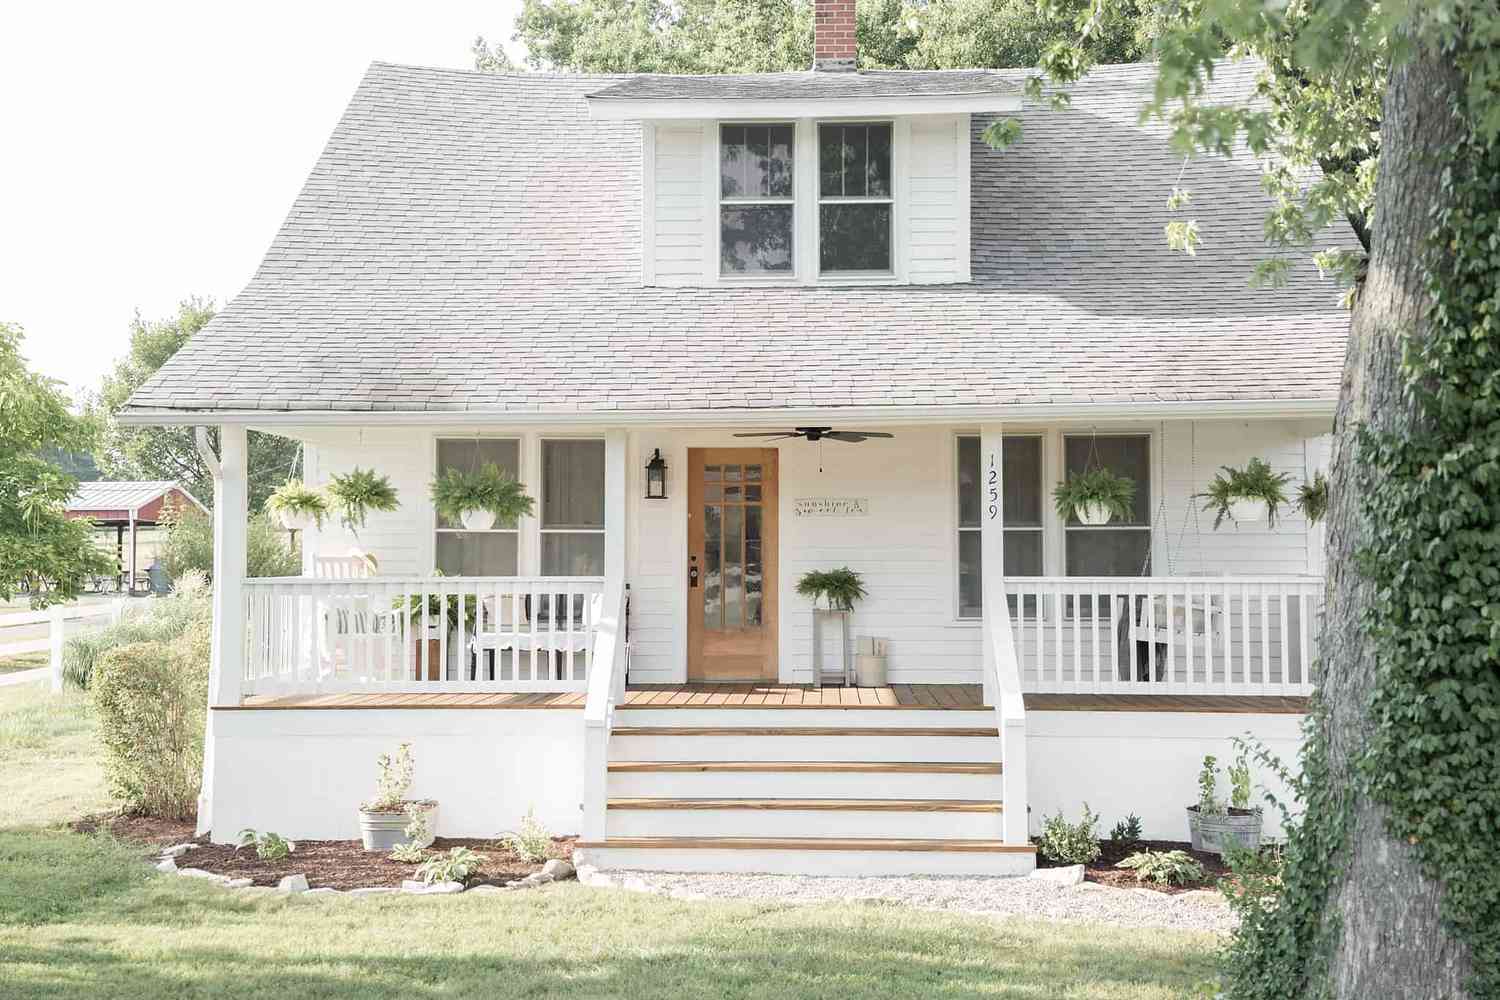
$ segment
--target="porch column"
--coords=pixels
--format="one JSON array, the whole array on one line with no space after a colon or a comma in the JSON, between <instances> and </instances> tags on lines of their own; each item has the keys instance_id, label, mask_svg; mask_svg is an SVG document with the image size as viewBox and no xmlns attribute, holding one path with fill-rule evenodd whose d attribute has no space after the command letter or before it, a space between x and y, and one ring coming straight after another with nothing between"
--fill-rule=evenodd
<instances>
[{"instance_id":1,"label":"porch column","mask_svg":"<svg viewBox=\"0 0 1500 1000\"><path fill-rule=\"evenodd\" d=\"M237 425L220 426L220 452L214 483L214 504L213 617L210 692L210 706L233 706L239 704L244 667L246 629L243 581L247 572L247 525L248 513L247 434L245 427Z\"/></svg>"},{"instance_id":2,"label":"porch column","mask_svg":"<svg viewBox=\"0 0 1500 1000\"><path fill-rule=\"evenodd\" d=\"M629 479L627 465L627 435L623 429L607 431L605 437L605 542L604 573L607 583L624 580L627 531L627 486Z\"/></svg>"},{"instance_id":3,"label":"porch column","mask_svg":"<svg viewBox=\"0 0 1500 1000\"><path fill-rule=\"evenodd\" d=\"M981 576L983 600L986 668L984 672L984 700L986 705L997 705L998 691L995 687L996 673L993 663L994 657L989 597L1003 593L1004 521L1002 480L1003 458L1003 439L1002 424L992 424L981 427L980 458Z\"/></svg>"}]
</instances>

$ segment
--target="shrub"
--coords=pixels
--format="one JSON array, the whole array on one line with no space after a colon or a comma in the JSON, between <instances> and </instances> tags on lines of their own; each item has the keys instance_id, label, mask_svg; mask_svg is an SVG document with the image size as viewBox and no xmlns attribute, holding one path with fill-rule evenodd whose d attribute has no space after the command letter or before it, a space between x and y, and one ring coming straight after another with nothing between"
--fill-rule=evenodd
<instances>
[{"instance_id":1,"label":"shrub","mask_svg":"<svg viewBox=\"0 0 1500 1000\"><path fill-rule=\"evenodd\" d=\"M98 660L91 683L109 783L128 811L161 818L184 819L193 817L201 781L208 687L211 625L200 621L173 641L140 642L113 648Z\"/></svg>"},{"instance_id":2,"label":"shrub","mask_svg":"<svg viewBox=\"0 0 1500 1000\"><path fill-rule=\"evenodd\" d=\"M1037 847L1047 859L1065 864L1087 864L1096 860L1102 852L1095 831L1098 818L1084 802L1081 820L1076 824L1069 824L1061 812L1045 818Z\"/></svg>"},{"instance_id":3,"label":"shrub","mask_svg":"<svg viewBox=\"0 0 1500 1000\"><path fill-rule=\"evenodd\" d=\"M65 682L80 689L89 689L99 659L112 649L135 643L171 643L196 624L212 622L211 593L203 577L189 573L175 592L169 596L131 603L118 623L96 631L72 637L63 646L63 674Z\"/></svg>"},{"instance_id":4,"label":"shrub","mask_svg":"<svg viewBox=\"0 0 1500 1000\"><path fill-rule=\"evenodd\" d=\"M1126 818L1117 822L1110 833L1110 840L1117 844L1135 843L1142 839L1142 825L1140 817L1135 814L1129 814Z\"/></svg>"},{"instance_id":5,"label":"shrub","mask_svg":"<svg viewBox=\"0 0 1500 1000\"><path fill-rule=\"evenodd\" d=\"M529 809L516 831L505 832L501 837L501 843L522 860L531 863L536 863L544 860L551 845L551 835L545 826L534 817L533 810Z\"/></svg>"},{"instance_id":6,"label":"shrub","mask_svg":"<svg viewBox=\"0 0 1500 1000\"><path fill-rule=\"evenodd\" d=\"M446 855L435 855L421 864L416 873L419 879L428 884L451 881L463 883L486 862L486 857L478 854L466 847L452 847Z\"/></svg>"},{"instance_id":7,"label":"shrub","mask_svg":"<svg viewBox=\"0 0 1500 1000\"><path fill-rule=\"evenodd\" d=\"M167 575L179 584L187 575L196 574L211 579L213 567L213 519L194 507L166 518L166 539L158 551ZM264 513L250 517L247 526L247 572L250 577L296 576L301 573L300 545L289 544L287 534Z\"/></svg>"},{"instance_id":8,"label":"shrub","mask_svg":"<svg viewBox=\"0 0 1500 1000\"><path fill-rule=\"evenodd\" d=\"M1207 875L1201 864L1184 851L1174 850L1165 852L1145 851L1135 853L1116 864L1117 868L1134 869L1137 881L1149 881L1159 885L1186 885L1201 882Z\"/></svg>"},{"instance_id":9,"label":"shrub","mask_svg":"<svg viewBox=\"0 0 1500 1000\"><path fill-rule=\"evenodd\" d=\"M237 848L254 847L259 858L263 860L278 860L288 856L296 850L295 842L288 840L273 832L259 833L253 829L248 828L240 832Z\"/></svg>"}]
</instances>

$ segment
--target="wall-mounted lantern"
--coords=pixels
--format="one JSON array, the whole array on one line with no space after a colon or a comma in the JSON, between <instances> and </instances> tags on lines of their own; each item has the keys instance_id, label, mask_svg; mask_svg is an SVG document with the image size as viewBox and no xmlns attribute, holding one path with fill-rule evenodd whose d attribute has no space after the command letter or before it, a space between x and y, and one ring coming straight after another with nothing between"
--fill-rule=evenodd
<instances>
[{"instance_id":1,"label":"wall-mounted lantern","mask_svg":"<svg viewBox=\"0 0 1500 1000\"><path fill-rule=\"evenodd\" d=\"M646 466L646 499L666 499L666 480L667 466L658 449L654 449L653 456Z\"/></svg>"}]
</instances>

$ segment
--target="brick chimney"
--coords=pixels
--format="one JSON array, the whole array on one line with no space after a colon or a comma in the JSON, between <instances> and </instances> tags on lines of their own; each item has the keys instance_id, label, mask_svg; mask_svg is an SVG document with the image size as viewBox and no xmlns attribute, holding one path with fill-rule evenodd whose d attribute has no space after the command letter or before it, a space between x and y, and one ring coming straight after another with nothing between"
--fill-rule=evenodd
<instances>
[{"instance_id":1,"label":"brick chimney","mask_svg":"<svg viewBox=\"0 0 1500 1000\"><path fill-rule=\"evenodd\" d=\"M815 46L813 69L817 71L853 71L856 67L856 25L855 0L815 0L814 7Z\"/></svg>"}]
</instances>

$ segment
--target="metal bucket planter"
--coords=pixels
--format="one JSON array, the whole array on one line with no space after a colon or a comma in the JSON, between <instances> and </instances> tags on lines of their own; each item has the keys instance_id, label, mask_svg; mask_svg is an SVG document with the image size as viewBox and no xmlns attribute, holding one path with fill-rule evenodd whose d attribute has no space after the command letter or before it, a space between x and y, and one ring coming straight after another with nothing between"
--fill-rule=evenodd
<instances>
[{"instance_id":1,"label":"metal bucket planter","mask_svg":"<svg viewBox=\"0 0 1500 1000\"><path fill-rule=\"evenodd\" d=\"M408 841L405 831L411 819L405 810L393 812L374 812L361 809L359 815L363 849L368 852L388 852ZM427 836L417 845L424 848L431 845L435 837L437 822L437 802L425 801L417 804L427 809Z\"/></svg>"},{"instance_id":2,"label":"metal bucket planter","mask_svg":"<svg viewBox=\"0 0 1500 1000\"><path fill-rule=\"evenodd\" d=\"M1230 846L1253 850L1258 849L1261 842L1263 819L1260 809L1248 810L1232 809L1222 814L1203 814L1194 806L1187 809L1191 846L1193 850L1222 856Z\"/></svg>"}]
</instances>

